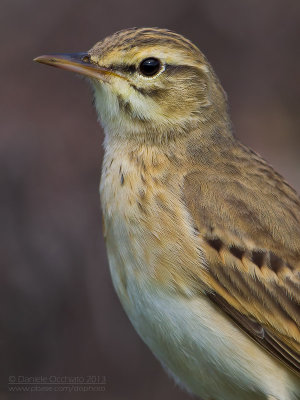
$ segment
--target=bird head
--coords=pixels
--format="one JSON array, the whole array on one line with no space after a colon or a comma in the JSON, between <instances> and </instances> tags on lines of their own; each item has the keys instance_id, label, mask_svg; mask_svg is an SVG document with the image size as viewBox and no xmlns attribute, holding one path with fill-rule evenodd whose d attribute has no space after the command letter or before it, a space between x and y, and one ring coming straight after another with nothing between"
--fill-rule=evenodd
<instances>
[{"instance_id":1,"label":"bird head","mask_svg":"<svg viewBox=\"0 0 300 400\"><path fill-rule=\"evenodd\" d=\"M204 56L196 46L182 36L167 30L154 28L134 28L121 31L97 43L86 53L48 55L37 57L35 61L76 72L89 78L93 86L96 109L107 136L131 139L140 142L161 143L187 134L195 129L215 123L216 118L228 121L227 111L226 96L211 67Z\"/></svg>"}]
</instances>

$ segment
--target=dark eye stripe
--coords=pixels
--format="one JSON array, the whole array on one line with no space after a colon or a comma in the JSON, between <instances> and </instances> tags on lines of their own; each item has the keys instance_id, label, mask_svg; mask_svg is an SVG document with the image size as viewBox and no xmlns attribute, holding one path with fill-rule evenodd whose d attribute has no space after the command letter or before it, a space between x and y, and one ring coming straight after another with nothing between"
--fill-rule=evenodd
<instances>
[{"instance_id":1,"label":"dark eye stripe","mask_svg":"<svg viewBox=\"0 0 300 400\"><path fill-rule=\"evenodd\" d=\"M166 64L165 66L165 70L170 73L177 73L191 71L198 72L199 74L199 69L190 65L180 65ZM137 67L134 65L114 64L113 64L108 67L113 71L127 72L132 74L137 71Z\"/></svg>"},{"instance_id":2,"label":"dark eye stripe","mask_svg":"<svg viewBox=\"0 0 300 400\"><path fill-rule=\"evenodd\" d=\"M186 65L178 65L166 64L165 67L166 72L173 74L183 72L193 71L199 73L199 69L197 67ZM109 66L109 70L110 69L114 71L118 71L126 73L130 73L132 74L136 72L138 68L134 65L113 64Z\"/></svg>"},{"instance_id":3,"label":"dark eye stripe","mask_svg":"<svg viewBox=\"0 0 300 400\"><path fill-rule=\"evenodd\" d=\"M196 67L188 65L178 65L166 64L165 67L165 71L171 74L191 72L199 74L200 70Z\"/></svg>"},{"instance_id":4,"label":"dark eye stripe","mask_svg":"<svg viewBox=\"0 0 300 400\"><path fill-rule=\"evenodd\" d=\"M131 65L113 64L108 68L114 71L118 71L122 72L133 73L137 70L135 65Z\"/></svg>"}]
</instances>

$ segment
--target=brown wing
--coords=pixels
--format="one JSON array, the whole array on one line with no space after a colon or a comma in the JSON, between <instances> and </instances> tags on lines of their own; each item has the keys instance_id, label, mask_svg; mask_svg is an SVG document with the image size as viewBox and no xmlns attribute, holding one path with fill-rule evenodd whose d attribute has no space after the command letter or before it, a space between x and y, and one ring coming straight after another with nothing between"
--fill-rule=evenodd
<instances>
[{"instance_id":1,"label":"brown wing","mask_svg":"<svg viewBox=\"0 0 300 400\"><path fill-rule=\"evenodd\" d=\"M208 168L203 165L193 165L193 170L184 177L184 201L192 217L203 250L207 260L207 267L201 278L205 285L208 297L257 342L300 375L300 202L297 195L272 168L265 163L261 158L242 146L234 148L234 154L227 154L225 159L214 158Z\"/></svg>"}]
</instances>

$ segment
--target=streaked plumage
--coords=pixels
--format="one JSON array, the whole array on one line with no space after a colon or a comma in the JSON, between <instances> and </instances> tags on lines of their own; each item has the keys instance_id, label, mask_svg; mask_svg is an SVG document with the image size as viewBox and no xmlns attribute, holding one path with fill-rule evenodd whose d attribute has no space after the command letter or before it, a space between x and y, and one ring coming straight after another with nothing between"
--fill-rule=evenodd
<instances>
[{"instance_id":1,"label":"streaked plumage","mask_svg":"<svg viewBox=\"0 0 300 400\"><path fill-rule=\"evenodd\" d=\"M97 44L75 64L78 71L92 76L96 108L105 131L105 153L100 191L108 256L114 285L125 310L139 334L174 378L190 391L207 400L264 399L291 400L300 398L300 313L300 200L294 190L259 156L238 142L232 135L225 94L211 67L201 52L189 41L176 33L159 29L142 28L121 31ZM141 62L150 57L160 60L161 70L151 78L141 73ZM67 68L65 58L43 56L38 61Z\"/></svg>"}]
</instances>

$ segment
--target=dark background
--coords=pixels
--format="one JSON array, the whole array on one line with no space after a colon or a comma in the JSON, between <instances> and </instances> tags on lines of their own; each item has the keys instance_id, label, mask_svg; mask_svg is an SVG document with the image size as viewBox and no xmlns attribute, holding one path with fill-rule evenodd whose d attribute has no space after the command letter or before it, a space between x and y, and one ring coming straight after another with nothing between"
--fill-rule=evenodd
<instances>
[{"instance_id":1,"label":"dark background","mask_svg":"<svg viewBox=\"0 0 300 400\"><path fill-rule=\"evenodd\" d=\"M199 46L213 65L229 96L235 130L238 137L259 152L281 172L296 189L300 190L299 81L300 58L299 51L300 2L287 0L194 0L177 1L171 0L142 1L134 0L0 0L0 77L1 121L0 166L1 200L0 219L1 233L0 330L1 400L9 398L7 384L9 375L39 376L44 375L66 376L105 375L108 379L105 393L67 394L17 393L11 396L17 399L67 398L115 400L120 399L186 399L191 398L175 387L134 331L122 310L111 284L102 234L98 188L102 156L102 133L91 105L91 94L86 83L69 73L33 63L32 58L45 53L85 51L97 41L119 29L135 26L156 26L169 28L187 36Z\"/></svg>"}]
</instances>

